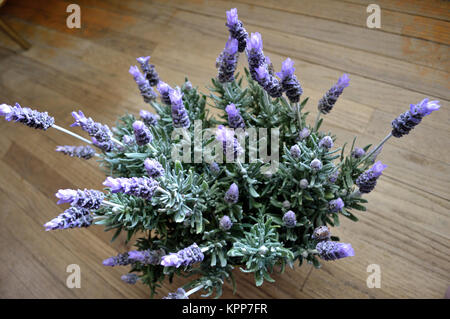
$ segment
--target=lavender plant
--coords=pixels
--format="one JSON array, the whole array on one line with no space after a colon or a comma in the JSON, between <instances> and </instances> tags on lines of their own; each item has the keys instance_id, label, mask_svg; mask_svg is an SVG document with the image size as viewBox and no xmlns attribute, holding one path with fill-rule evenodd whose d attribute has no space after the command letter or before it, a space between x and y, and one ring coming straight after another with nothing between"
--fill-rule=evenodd
<instances>
[{"instance_id":1,"label":"lavender plant","mask_svg":"<svg viewBox=\"0 0 450 319\"><path fill-rule=\"evenodd\" d=\"M112 129L85 116L81 111L72 113L75 123L71 126L78 126L92 136L92 141L56 125L54 118L45 112L4 104L0 104L0 116L42 130L53 128L70 135L90 145L82 146L59 146L56 151L87 160L95 156L107 175L104 191L60 189L56 194L60 204L71 205L65 211L44 225L45 230L51 230L100 225L114 231L113 240L124 231L128 242L134 240L137 249L104 259L103 266L129 266L122 277L124 283L133 284L139 281L149 286L152 296L167 277L170 282L176 275L196 278L165 298L184 299L202 289L204 296L220 296L225 279L234 285L233 269L237 267L244 272L253 273L257 287L271 280L270 273L307 261L320 268L320 260L327 261L356 255L352 246L331 235L330 226L338 226L341 215L357 222L354 211L366 211L363 195L372 191L386 166L375 159L385 142L393 136L399 138L409 133L427 115L440 108L438 102L425 99L392 121L392 131L376 146L356 146L356 137L347 153L345 145L334 149L336 136L329 132L320 131L321 115L330 113L350 80L345 73L319 101L317 118L313 124L307 121L308 112L303 112L309 98L302 98L303 89L295 74L292 60L288 58L283 62L280 73L275 73L269 58L264 55L261 34L255 33L249 37L234 8L227 12L226 26L230 36L217 61L218 76L212 80L209 96L201 93L186 79L184 85L171 87L161 80L154 66L149 64L149 57L137 58L143 75L135 65L129 69L145 102L157 112L142 109L138 119L132 114L123 115ZM254 128L278 129L281 148L278 169L267 174L267 163L260 158L251 161L245 150ZM173 146L180 143L191 149L191 142L200 133L203 137L200 142L200 149L216 144L215 159L192 160L190 152L181 160ZM248 62L248 70L243 77L235 74L236 64L244 51ZM219 117L210 116L206 107L208 101L220 112ZM212 127L215 133L205 137ZM265 138L259 137L256 142L263 143ZM182 138L175 133L183 129Z\"/></svg>"}]
</instances>

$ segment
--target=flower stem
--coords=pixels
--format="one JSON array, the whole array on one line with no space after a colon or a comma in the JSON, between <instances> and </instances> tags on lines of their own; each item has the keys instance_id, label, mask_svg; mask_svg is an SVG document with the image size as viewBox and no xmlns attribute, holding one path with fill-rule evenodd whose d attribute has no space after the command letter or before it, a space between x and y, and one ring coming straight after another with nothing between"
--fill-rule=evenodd
<instances>
[{"instance_id":1,"label":"flower stem","mask_svg":"<svg viewBox=\"0 0 450 319\"><path fill-rule=\"evenodd\" d=\"M52 127L71 136L81 140L89 144L93 144L92 141L89 140L84 138L81 136L68 130L61 127L55 124L53 124Z\"/></svg>"},{"instance_id":2,"label":"flower stem","mask_svg":"<svg viewBox=\"0 0 450 319\"><path fill-rule=\"evenodd\" d=\"M102 204L110 205L109 206L117 207L123 209L124 207L124 206L119 204L113 203L109 201L105 200L104 201L103 199Z\"/></svg>"},{"instance_id":3,"label":"flower stem","mask_svg":"<svg viewBox=\"0 0 450 319\"><path fill-rule=\"evenodd\" d=\"M148 142L147 146L152 152L157 153L157 150L149 143Z\"/></svg>"},{"instance_id":4,"label":"flower stem","mask_svg":"<svg viewBox=\"0 0 450 319\"><path fill-rule=\"evenodd\" d=\"M117 144L123 147L125 145L123 143L113 137L111 137L111 140Z\"/></svg>"},{"instance_id":5,"label":"flower stem","mask_svg":"<svg viewBox=\"0 0 450 319\"><path fill-rule=\"evenodd\" d=\"M392 132L390 132L374 149L367 154L358 162L356 166L360 165L362 163L371 156L382 147L385 142L391 137L392 137Z\"/></svg>"},{"instance_id":6,"label":"flower stem","mask_svg":"<svg viewBox=\"0 0 450 319\"><path fill-rule=\"evenodd\" d=\"M315 132L316 131L318 130L319 122L321 116L321 112L319 111L316 118L314 128Z\"/></svg>"},{"instance_id":7,"label":"flower stem","mask_svg":"<svg viewBox=\"0 0 450 319\"><path fill-rule=\"evenodd\" d=\"M203 288L203 285L200 285L190 290L185 293L185 296L188 296L198 291Z\"/></svg>"}]
</instances>

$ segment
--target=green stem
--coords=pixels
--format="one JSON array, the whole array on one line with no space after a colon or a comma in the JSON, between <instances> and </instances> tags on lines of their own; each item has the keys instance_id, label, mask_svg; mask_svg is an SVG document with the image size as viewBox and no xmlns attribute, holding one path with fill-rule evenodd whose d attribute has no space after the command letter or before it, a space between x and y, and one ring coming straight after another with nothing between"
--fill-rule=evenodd
<instances>
[{"instance_id":1,"label":"green stem","mask_svg":"<svg viewBox=\"0 0 450 319\"><path fill-rule=\"evenodd\" d=\"M185 295L188 296L198 291L203 288L203 285L200 285L186 292Z\"/></svg>"},{"instance_id":2,"label":"green stem","mask_svg":"<svg viewBox=\"0 0 450 319\"><path fill-rule=\"evenodd\" d=\"M358 166L371 156L382 147L384 143L392 137L392 132L390 132L376 147L362 158L356 165L357 166Z\"/></svg>"},{"instance_id":3,"label":"green stem","mask_svg":"<svg viewBox=\"0 0 450 319\"><path fill-rule=\"evenodd\" d=\"M61 127L55 124L53 124L52 127L53 128L58 130L69 135L78 139L89 144L93 144L92 141L86 139L79 135Z\"/></svg>"},{"instance_id":4,"label":"green stem","mask_svg":"<svg viewBox=\"0 0 450 319\"><path fill-rule=\"evenodd\" d=\"M316 118L314 127L314 131L317 131L318 129L319 121L321 116L321 112L319 111Z\"/></svg>"}]
</instances>

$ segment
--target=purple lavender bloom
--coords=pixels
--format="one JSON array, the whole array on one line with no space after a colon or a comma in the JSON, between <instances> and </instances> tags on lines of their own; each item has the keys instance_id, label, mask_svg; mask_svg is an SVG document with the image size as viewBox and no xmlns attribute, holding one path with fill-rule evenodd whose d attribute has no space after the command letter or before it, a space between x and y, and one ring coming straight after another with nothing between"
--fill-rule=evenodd
<instances>
[{"instance_id":1,"label":"purple lavender bloom","mask_svg":"<svg viewBox=\"0 0 450 319\"><path fill-rule=\"evenodd\" d=\"M136 284L136 283L139 279L139 278L136 274L130 273L121 276L121 280L128 284Z\"/></svg>"},{"instance_id":2,"label":"purple lavender bloom","mask_svg":"<svg viewBox=\"0 0 450 319\"><path fill-rule=\"evenodd\" d=\"M336 169L333 173L328 176L328 180L330 183L334 183L336 182L339 175L339 171L337 170Z\"/></svg>"},{"instance_id":3,"label":"purple lavender bloom","mask_svg":"<svg viewBox=\"0 0 450 319\"><path fill-rule=\"evenodd\" d=\"M299 140L303 140L307 138L310 134L310 130L306 127L302 129L299 133Z\"/></svg>"},{"instance_id":4,"label":"purple lavender bloom","mask_svg":"<svg viewBox=\"0 0 450 319\"><path fill-rule=\"evenodd\" d=\"M145 102L147 103L155 99L156 99L157 96L150 84L148 80L142 75L137 66L131 66L129 70L129 73L133 76L135 81L137 84L141 94Z\"/></svg>"},{"instance_id":5,"label":"purple lavender bloom","mask_svg":"<svg viewBox=\"0 0 450 319\"><path fill-rule=\"evenodd\" d=\"M352 157L356 159L362 158L365 154L365 153L364 149L357 147L356 147L351 154Z\"/></svg>"},{"instance_id":6,"label":"purple lavender bloom","mask_svg":"<svg viewBox=\"0 0 450 319\"><path fill-rule=\"evenodd\" d=\"M258 82L269 95L274 98L282 96L283 88L279 81L273 76L271 75L270 74L268 70L267 65L263 65L261 66L260 66L255 69L256 77Z\"/></svg>"},{"instance_id":7,"label":"purple lavender bloom","mask_svg":"<svg viewBox=\"0 0 450 319\"><path fill-rule=\"evenodd\" d=\"M410 109L393 120L392 125L392 135L398 138L409 133L414 127L420 123L423 117L432 113L440 108L439 101L430 101L427 97L416 105L412 104L410 105Z\"/></svg>"},{"instance_id":8,"label":"purple lavender bloom","mask_svg":"<svg viewBox=\"0 0 450 319\"><path fill-rule=\"evenodd\" d=\"M329 136L324 136L319 142L319 147L324 147L322 148L328 149L332 148L334 144L332 138Z\"/></svg>"},{"instance_id":9,"label":"purple lavender bloom","mask_svg":"<svg viewBox=\"0 0 450 319\"><path fill-rule=\"evenodd\" d=\"M334 200L331 200L328 204L330 212L338 212L344 208L344 203L342 199L340 198L338 198Z\"/></svg>"},{"instance_id":10,"label":"purple lavender bloom","mask_svg":"<svg viewBox=\"0 0 450 319\"><path fill-rule=\"evenodd\" d=\"M59 200L57 204L67 203L71 203L71 205L76 207L95 210L99 208L105 196L102 192L95 190L91 189L91 190L86 189L82 190L78 189L79 190L67 189L60 189L55 195Z\"/></svg>"},{"instance_id":11,"label":"purple lavender bloom","mask_svg":"<svg viewBox=\"0 0 450 319\"><path fill-rule=\"evenodd\" d=\"M154 178L156 178L163 175L165 171L161 164L156 160L148 158L144 161L144 165L149 177Z\"/></svg>"},{"instance_id":12,"label":"purple lavender bloom","mask_svg":"<svg viewBox=\"0 0 450 319\"><path fill-rule=\"evenodd\" d=\"M317 241L322 241L326 240L329 241L331 236L330 229L326 226L320 226L316 228L315 228L312 235L312 239L319 240Z\"/></svg>"},{"instance_id":13,"label":"purple lavender bloom","mask_svg":"<svg viewBox=\"0 0 450 319\"><path fill-rule=\"evenodd\" d=\"M165 251L163 249L160 249L156 250L145 250L141 251L137 250L131 251L128 252L128 259L132 262L138 262L145 265L159 265L161 261L161 258L165 255Z\"/></svg>"},{"instance_id":14,"label":"purple lavender bloom","mask_svg":"<svg viewBox=\"0 0 450 319\"><path fill-rule=\"evenodd\" d=\"M159 185L159 183L153 179L145 177L119 178L107 177L103 184L104 185L110 188L112 193L118 193L118 192L143 198L149 200L152 198L155 192Z\"/></svg>"},{"instance_id":15,"label":"purple lavender bloom","mask_svg":"<svg viewBox=\"0 0 450 319\"><path fill-rule=\"evenodd\" d=\"M328 261L333 260L339 259L351 256L354 256L354 251L350 243L344 243L329 241L322 241L317 244L316 248L321 258Z\"/></svg>"},{"instance_id":16,"label":"purple lavender bloom","mask_svg":"<svg viewBox=\"0 0 450 319\"><path fill-rule=\"evenodd\" d=\"M81 110L77 113L72 111L72 115L76 121L70 126L80 126L82 130L86 131L89 135L93 137L99 142L106 142L111 140L112 133L107 125L103 125L97 122L94 122L92 118L86 118Z\"/></svg>"},{"instance_id":17,"label":"purple lavender bloom","mask_svg":"<svg viewBox=\"0 0 450 319\"><path fill-rule=\"evenodd\" d=\"M177 268L181 266L188 266L201 261L205 258L200 248L199 248L195 242L194 244L181 250L176 253L171 253L162 257L160 264L165 267L175 267Z\"/></svg>"},{"instance_id":18,"label":"purple lavender bloom","mask_svg":"<svg viewBox=\"0 0 450 319\"><path fill-rule=\"evenodd\" d=\"M247 44L248 34L244 27L242 23L238 18L237 10L238 9L234 8L229 11L226 12L227 20L226 26L229 28L230 36L232 38L237 40L238 44L238 51L242 53L245 49Z\"/></svg>"},{"instance_id":19,"label":"purple lavender bloom","mask_svg":"<svg viewBox=\"0 0 450 319\"><path fill-rule=\"evenodd\" d=\"M257 33L252 33L250 38L247 42L247 47L246 49L250 73L253 79L259 83L259 80L256 73L256 69L261 66L265 66L265 62L266 60L264 54L262 50L263 48L262 39L260 33L256 32Z\"/></svg>"},{"instance_id":20,"label":"purple lavender bloom","mask_svg":"<svg viewBox=\"0 0 450 319\"><path fill-rule=\"evenodd\" d=\"M126 145L130 145L134 142L134 138L132 136L128 135L124 135L122 138L122 142Z\"/></svg>"},{"instance_id":21,"label":"purple lavender bloom","mask_svg":"<svg viewBox=\"0 0 450 319\"><path fill-rule=\"evenodd\" d=\"M238 109L236 108L235 104L231 103L232 104L227 105L225 109L227 113L228 117L228 122L230 127L235 129L240 128L244 129L245 128L245 124L243 119Z\"/></svg>"},{"instance_id":22,"label":"purple lavender bloom","mask_svg":"<svg viewBox=\"0 0 450 319\"><path fill-rule=\"evenodd\" d=\"M14 107L6 104L0 104L0 116L4 116L7 121L13 121L22 123L32 128L46 130L54 125L54 117L49 116L47 112L40 112L26 107L22 108L17 102Z\"/></svg>"},{"instance_id":23,"label":"purple lavender bloom","mask_svg":"<svg viewBox=\"0 0 450 319\"><path fill-rule=\"evenodd\" d=\"M95 150L89 146L72 146L67 145L63 146L57 146L56 149L57 152L61 152L66 155L68 155L72 157L76 157L85 159L87 160L91 158L95 155Z\"/></svg>"},{"instance_id":24,"label":"purple lavender bloom","mask_svg":"<svg viewBox=\"0 0 450 319\"><path fill-rule=\"evenodd\" d=\"M332 87L322 98L318 103L318 107L319 111L325 114L329 113L332 109L338 98L342 93L345 87L349 86L349 78L347 74L343 74L339 79L337 83L334 85Z\"/></svg>"},{"instance_id":25,"label":"purple lavender bloom","mask_svg":"<svg viewBox=\"0 0 450 319\"><path fill-rule=\"evenodd\" d=\"M231 228L233 224L229 216L225 215L220 219L219 225L222 230L227 231Z\"/></svg>"},{"instance_id":26,"label":"purple lavender bloom","mask_svg":"<svg viewBox=\"0 0 450 319\"><path fill-rule=\"evenodd\" d=\"M141 69L144 74L150 85L150 86L154 86L158 84L159 80L159 78L158 74L155 69L155 67L153 64L149 64L150 55L145 57L141 57L137 58L137 60L141 67Z\"/></svg>"},{"instance_id":27,"label":"purple lavender bloom","mask_svg":"<svg viewBox=\"0 0 450 319\"><path fill-rule=\"evenodd\" d=\"M290 152L291 156L297 159L299 159L301 156L301 151L300 147L296 144L294 145L290 148Z\"/></svg>"},{"instance_id":28,"label":"purple lavender bloom","mask_svg":"<svg viewBox=\"0 0 450 319\"><path fill-rule=\"evenodd\" d=\"M232 154L234 159L235 158L244 152L237 139L238 138L235 138L233 130L226 128L222 125L219 125L216 131L216 138L220 143L221 141L222 145L223 151L226 156L228 152L229 153Z\"/></svg>"},{"instance_id":29,"label":"purple lavender bloom","mask_svg":"<svg viewBox=\"0 0 450 319\"><path fill-rule=\"evenodd\" d=\"M228 204L233 204L237 203L239 196L239 191L238 186L236 183L232 183L234 184L231 184L228 190L225 194L224 198L225 202L230 203Z\"/></svg>"},{"instance_id":30,"label":"purple lavender bloom","mask_svg":"<svg viewBox=\"0 0 450 319\"><path fill-rule=\"evenodd\" d=\"M303 189L305 189L309 187L309 183L307 179L301 179L299 185L300 183L300 188Z\"/></svg>"},{"instance_id":31,"label":"purple lavender bloom","mask_svg":"<svg viewBox=\"0 0 450 319\"><path fill-rule=\"evenodd\" d=\"M186 296L186 291L182 288L178 288L176 292L174 293L169 293L168 296L161 298L164 299L189 299L187 295Z\"/></svg>"},{"instance_id":32,"label":"purple lavender bloom","mask_svg":"<svg viewBox=\"0 0 450 319\"><path fill-rule=\"evenodd\" d=\"M210 169L213 174L218 174L220 172L220 168L219 166L216 162L212 162L210 165Z\"/></svg>"},{"instance_id":33,"label":"purple lavender bloom","mask_svg":"<svg viewBox=\"0 0 450 319\"><path fill-rule=\"evenodd\" d=\"M173 126L176 128L182 128L186 129L190 127L190 120L187 111L184 106L183 99L182 100L183 95L179 89L175 90L172 90L169 94L170 99L171 103L172 114Z\"/></svg>"},{"instance_id":34,"label":"purple lavender bloom","mask_svg":"<svg viewBox=\"0 0 450 319\"><path fill-rule=\"evenodd\" d=\"M375 187L378 179L380 175L381 177L382 172L387 166L378 161L378 162L374 164L371 168L364 172L356 179L356 184L358 185L360 193L370 193Z\"/></svg>"},{"instance_id":35,"label":"purple lavender bloom","mask_svg":"<svg viewBox=\"0 0 450 319\"><path fill-rule=\"evenodd\" d=\"M128 252L124 252L126 253L121 253L116 256L110 257L104 260L103 261L103 265L106 266L114 267L115 266L125 266L130 264L134 261L130 259L129 260L129 256Z\"/></svg>"},{"instance_id":36,"label":"purple lavender bloom","mask_svg":"<svg viewBox=\"0 0 450 319\"><path fill-rule=\"evenodd\" d=\"M284 223L284 224L287 228L291 228L295 227L296 223L296 216L294 212L290 210L284 214L282 219Z\"/></svg>"},{"instance_id":37,"label":"purple lavender bloom","mask_svg":"<svg viewBox=\"0 0 450 319\"><path fill-rule=\"evenodd\" d=\"M277 73L278 77L281 79L281 83L284 91L286 91L286 95L289 99L291 103L295 103L299 102L301 94L304 92L299 82L294 74L295 70L293 66L293 61L288 57L282 64L281 72Z\"/></svg>"},{"instance_id":38,"label":"purple lavender bloom","mask_svg":"<svg viewBox=\"0 0 450 319\"><path fill-rule=\"evenodd\" d=\"M105 152L109 152L115 149L116 148L116 144L111 140L103 141L102 142L98 141L95 137L91 137L93 138L91 139L94 145Z\"/></svg>"},{"instance_id":39,"label":"purple lavender bloom","mask_svg":"<svg viewBox=\"0 0 450 319\"><path fill-rule=\"evenodd\" d=\"M141 110L140 113L139 113L142 120L145 124L149 126L156 125L158 121L159 117L159 115L153 113L145 110Z\"/></svg>"},{"instance_id":40,"label":"purple lavender bloom","mask_svg":"<svg viewBox=\"0 0 450 319\"><path fill-rule=\"evenodd\" d=\"M44 225L46 231L60 229L74 228L79 227L79 228L83 227L87 227L91 225L93 221L93 217L87 209L72 206L66 210L58 216L45 224Z\"/></svg>"},{"instance_id":41,"label":"purple lavender bloom","mask_svg":"<svg viewBox=\"0 0 450 319\"><path fill-rule=\"evenodd\" d=\"M160 80L157 86L157 89L160 95L162 102L167 105L171 105L170 94L170 93L173 89L166 83Z\"/></svg>"},{"instance_id":42,"label":"purple lavender bloom","mask_svg":"<svg viewBox=\"0 0 450 319\"><path fill-rule=\"evenodd\" d=\"M317 171L321 170L323 166L322 162L318 159L317 158L313 160L312 160L310 164L310 166L313 170Z\"/></svg>"},{"instance_id":43,"label":"purple lavender bloom","mask_svg":"<svg viewBox=\"0 0 450 319\"><path fill-rule=\"evenodd\" d=\"M231 82L235 80L234 75L238 61L238 40L231 38L229 38L226 44L225 48L216 60L216 67L218 70L218 78L219 82L224 83Z\"/></svg>"},{"instance_id":44,"label":"purple lavender bloom","mask_svg":"<svg viewBox=\"0 0 450 319\"><path fill-rule=\"evenodd\" d=\"M153 137L150 131L146 125L141 121L135 121L132 126L133 126L134 133L136 142L138 145L145 145L149 143L153 140Z\"/></svg>"},{"instance_id":45,"label":"purple lavender bloom","mask_svg":"<svg viewBox=\"0 0 450 319\"><path fill-rule=\"evenodd\" d=\"M267 56L265 56L265 63L267 66L268 71L270 75L274 76L275 74L274 67L272 63L270 58Z\"/></svg>"}]
</instances>

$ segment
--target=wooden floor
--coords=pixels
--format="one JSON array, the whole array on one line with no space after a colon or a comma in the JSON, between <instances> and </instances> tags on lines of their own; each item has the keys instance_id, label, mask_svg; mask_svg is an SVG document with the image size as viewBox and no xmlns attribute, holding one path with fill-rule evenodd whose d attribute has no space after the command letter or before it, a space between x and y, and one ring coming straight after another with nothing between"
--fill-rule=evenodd
<instances>
[{"instance_id":1,"label":"wooden floor","mask_svg":"<svg viewBox=\"0 0 450 319\"><path fill-rule=\"evenodd\" d=\"M317 101L343 72L350 73L351 82L331 114L325 118L324 127L338 135L340 145L358 135L359 145L378 142L388 133L392 119L425 97L441 100L442 108L424 120L410 135L388 142L379 158L389 165L375 191L369 195L368 212L358 214L361 222L344 221L334 232L355 247L356 257L324 264L320 271L308 265L275 276L276 283L256 288L252 276L236 272L239 290L235 296L227 285L223 297L234 298L442 298L450 282L450 140L449 135L450 1L394 0L297 1L279 0L203 1L199 0L155 1L120 0L102 1L76 0L81 8L82 29L67 29L66 24L66 7L75 1L50 0L44 1L14 0L0 9L0 17L32 44L32 49L24 51L4 34L0 32L0 103L15 103L49 111L60 125L67 127L72 123L70 111L81 109L97 120L112 125L116 117L126 112L137 113L144 105L128 70L138 56L150 55L162 79L172 84L181 84L186 73L194 85L205 87L216 73L215 61L228 36L225 26L225 11L235 6L249 33L258 31L263 35L265 52L279 69L287 55L293 59L306 96L311 96L309 109L315 118ZM61 212L53 194L60 188L101 188L104 177L94 160L86 161L69 158L54 152L56 145L73 144L74 140L54 130L43 132L0 120L0 298L148 298L148 291L144 285L129 286L121 282L120 277L126 269L102 267L102 259L128 249L122 239L110 245L111 233L105 233L101 227L79 230L45 232L42 225ZM366 24L366 6L374 1L381 6L381 29L367 29ZM78 264L81 268L81 289L69 289L66 285L68 264ZM381 266L381 288L368 288L366 283L370 263ZM178 279L171 285L165 284L161 291L164 295L186 282Z\"/></svg>"}]
</instances>

